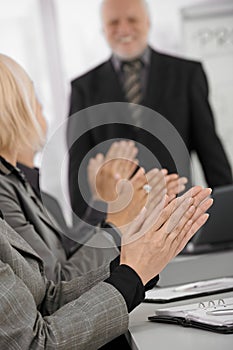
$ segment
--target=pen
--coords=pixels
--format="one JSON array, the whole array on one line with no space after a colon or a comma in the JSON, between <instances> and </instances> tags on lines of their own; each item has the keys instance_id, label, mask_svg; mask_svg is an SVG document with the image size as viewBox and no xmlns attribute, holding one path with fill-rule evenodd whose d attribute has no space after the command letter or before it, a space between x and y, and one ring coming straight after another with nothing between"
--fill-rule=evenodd
<instances>
[{"instance_id":1,"label":"pen","mask_svg":"<svg viewBox=\"0 0 233 350\"><path fill-rule=\"evenodd\" d=\"M215 282L204 281L200 282L190 283L188 284L179 286L174 288L173 291L178 292L182 291L186 291L198 289L204 289L208 288L215 287L219 286L219 282Z\"/></svg>"},{"instance_id":2,"label":"pen","mask_svg":"<svg viewBox=\"0 0 233 350\"><path fill-rule=\"evenodd\" d=\"M207 311L206 314L209 315L218 316L222 316L233 315L233 309L218 309L220 310L215 310Z\"/></svg>"}]
</instances>

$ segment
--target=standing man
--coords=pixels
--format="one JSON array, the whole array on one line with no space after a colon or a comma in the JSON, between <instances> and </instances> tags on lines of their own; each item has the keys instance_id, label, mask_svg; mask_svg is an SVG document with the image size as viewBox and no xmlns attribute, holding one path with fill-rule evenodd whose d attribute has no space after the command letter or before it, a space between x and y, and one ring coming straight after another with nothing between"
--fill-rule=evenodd
<instances>
[{"instance_id":1,"label":"standing man","mask_svg":"<svg viewBox=\"0 0 233 350\"><path fill-rule=\"evenodd\" d=\"M103 30L106 39L112 51L110 59L78 78L72 81L72 88L70 106L70 115L89 107L100 104L111 102L128 102L147 107L161 114L175 129L181 137L189 153L196 151L202 166L208 186L214 187L231 183L232 179L231 169L222 145L216 133L213 115L208 100L208 84L201 63L166 55L152 49L148 44L148 35L150 28L150 22L147 5L144 0L103 0L101 10ZM122 137L132 139L143 145L155 155L160 165L166 168L171 172L175 172L179 170L167 144L162 140L153 136L145 130L145 126L148 121L144 116L144 109L138 113L132 113L125 118L131 118L133 126L118 123L109 125L105 124L94 128L83 135L74 143L76 133L85 123L90 126L88 110L69 118L68 128L69 164L69 188L72 207L75 213L79 215L83 215L86 205L78 193L78 176L79 166L88 151L105 140ZM156 117L149 127L156 130L158 126ZM141 165L146 168L145 157L139 157ZM167 133L167 142L173 142L171 133Z\"/></svg>"}]
</instances>

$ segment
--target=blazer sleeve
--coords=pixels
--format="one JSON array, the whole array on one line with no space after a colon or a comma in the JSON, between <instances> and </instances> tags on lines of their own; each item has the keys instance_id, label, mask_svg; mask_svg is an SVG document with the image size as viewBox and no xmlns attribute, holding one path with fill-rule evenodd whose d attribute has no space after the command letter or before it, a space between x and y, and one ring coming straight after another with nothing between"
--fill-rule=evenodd
<instances>
[{"instance_id":1,"label":"blazer sleeve","mask_svg":"<svg viewBox=\"0 0 233 350\"><path fill-rule=\"evenodd\" d=\"M194 67L190 84L191 111L192 115L191 125L192 129L192 148L195 149L202 165L202 166L206 180L209 186L214 187L232 183L232 177L231 168L222 144L216 132L213 114L208 99L208 85L205 73L200 63L196 63Z\"/></svg>"},{"instance_id":2,"label":"blazer sleeve","mask_svg":"<svg viewBox=\"0 0 233 350\"><path fill-rule=\"evenodd\" d=\"M103 281L110 276L110 264L105 264L95 270L91 271L87 273L83 276L79 276L69 281L62 281L59 283L55 283L52 281L47 281L46 290L46 295L43 302L41 306L41 310L43 310L43 314L51 314L55 312L59 308L79 297L98 283Z\"/></svg>"},{"instance_id":3,"label":"blazer sleeve","mask_svg":"<svg viewBox=\"0 0 233 350\"><path fill-rule=\"evenodd\" d=\"M128 323L128 314L126 304L121 294L111 285L104 282L99 283L89 290L66 304L50 315L44 315L38 310L33 296L30 291L21 279L15 275L10 266L0 261L0 280L1 312L0 349L14 349L18 348L27 350L32 349L36 350L43 349L60 350L95 349L100 347L119 335L127 331ZM54 291L55 295L51 294L51 284L48 284L45 300L50 298L50 304L57 293L62 295L62 287ZM63 300L63 302L67 301L73 297L75 293L71 291L70 297Z\"/></svg>"}]
</instances>

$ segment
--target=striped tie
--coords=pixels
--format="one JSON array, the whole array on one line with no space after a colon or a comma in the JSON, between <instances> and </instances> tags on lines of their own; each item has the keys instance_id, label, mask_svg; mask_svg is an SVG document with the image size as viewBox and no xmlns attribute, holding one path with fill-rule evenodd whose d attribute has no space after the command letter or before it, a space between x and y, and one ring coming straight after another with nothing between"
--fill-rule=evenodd
<instances>
[{"instance_id":1,"label":"striped tie","mask_svg":"<svg viewBox=\"0 0 233 350\"><path fill-rule=\"evenodd\" d=\"M142 66L142 62L139 60L135 60L130 62L125 62L122 64L122 68L124 73L124 89L126 100L131 103L136 104L140 104L142 100L143 96L142 93L142 89L140 75ZM140 108L134 105L130 106L131 112L132 117L136 126L140 126L141 122L140 117Z\"/></svg>"},{"instance_id":2,"label":"striped tie","mask_svg":"<svg viewBox=\"0 0 233 350\"><path fill-rule=\"evenodd\" d=\"M124 62L123 64L124 80L124 88L126 99L131 103L135 103L137 104L141 102L142 98L142 94L141 83L140 74L142 66L142 62L139 60L134 60L136 61L128 62Z\"/></svg>"}]
</instances>

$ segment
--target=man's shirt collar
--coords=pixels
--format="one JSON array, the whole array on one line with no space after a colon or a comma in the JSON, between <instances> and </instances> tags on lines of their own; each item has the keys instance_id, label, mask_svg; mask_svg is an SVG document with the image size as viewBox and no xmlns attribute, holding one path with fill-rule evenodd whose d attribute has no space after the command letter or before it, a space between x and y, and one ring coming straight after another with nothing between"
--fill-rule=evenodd
<instances>
[{"instance_id":1,"label":"man's shirt collar","mask_svg":"<svg viewBox=\"0 0 233 350\"><path fill-rule=\"evenodd\" d=\"M147 67L150 64L151 48L150 49L149 45L139 57L136 57L141 60L143 64ZM113 53L112 58L111 56L111 61L115 70L118 72L122 71L121 70L123 60L119 58L116 54Z\"/></svg>"}]
</instances>

